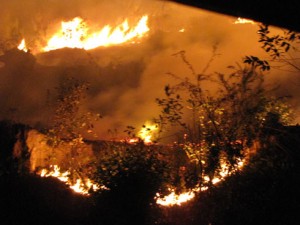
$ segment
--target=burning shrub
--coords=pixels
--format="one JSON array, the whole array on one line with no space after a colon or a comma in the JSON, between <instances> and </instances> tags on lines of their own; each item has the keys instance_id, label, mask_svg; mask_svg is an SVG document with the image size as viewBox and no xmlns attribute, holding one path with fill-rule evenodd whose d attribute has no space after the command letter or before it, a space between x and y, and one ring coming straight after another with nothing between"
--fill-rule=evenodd
<instances>
[{"instance_id":1,"label":"burning shrub","mask_svg":"<svg viewBox=\"0 0 300 225\"><path fill-rule=\"evenodd\" d=\"M247 153L247 149L252 148L254 141L258 141L262 138L265 127L271 125L267 123L267 117L272 114L277 116L278 123L287 123L291 112L282 99L270 97L269 91L265 90L263 83L264 79L263 74L257 69L257 65L236 68L232 67L233 72L228 75L217 73L217 79L204 74L197 74L190 63L186 60L184 52L180 52L179 55L191 71L192 76L180 77L170 74L179 81L177 84L165 87L166 98L156 100L162 110L159 120L164 126L166 130L168 125L177 126L179 132L183 138L181 142L186 153L190 160L196 164L199 181L201 187L207 179L211 185L216 177L219 179L234 172L238 168L238 163ZM216 91L206 90L205 85L209 82L215 83L218 87Z\"/></svg>"}]
</instances>

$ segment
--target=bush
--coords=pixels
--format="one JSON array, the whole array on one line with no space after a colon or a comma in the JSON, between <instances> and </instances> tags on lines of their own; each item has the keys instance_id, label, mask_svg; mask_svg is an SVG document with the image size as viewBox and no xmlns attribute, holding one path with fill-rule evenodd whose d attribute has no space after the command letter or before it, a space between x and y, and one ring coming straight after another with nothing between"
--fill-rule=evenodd
<instances>
[{"instance_id":1,"label":"bush","mask_svg":"<svg viewBox=\"0 0 300 225\"><path fill-rule=\"evenodd\" d=\"M104 212L108 212L104 215L109 215L108 222L115 224L145 224L145 221L149 221L149 211L155 200L154 198L157 192L161 192L165 190L170 178L170 169L169 164L165 159L162 153L162 147L155 145L146 145L141 141L135 144L111 142L99 158L98 162L96 163L97 171L94 176L94 180L108 189L100 190L97 196L98 201L97 206L101 208L95 213ZM112 206L109 208L103 208L103 204Z\"/></svg>"},{"instance_id":2,"label":"bush","mask_svg":"<svg viewBox=\"0 0 300 225\"><path fill-rule=\"evenodd\" d=\"M197 74L190 63L186 59L184 53L180 53L181 58L190 70L191 74L185 77L181 77L171 74L177 82L173 85L167 85L165 88L165 98L157 99L158 104L161 108L161 113L157 122L163 125L166 131L171 125L173 130L177 130L182 137L181 142L188 157L197 166L199 185L203 185L204 177L209 177L210 182L216 177L218 177L218 171L222 171L222 165L227 165L230 174L235 171L238 161L247 156L247 149L253 147L254 142L264 142L265 131L272 123L287 124L290 119L291 111L285 102L285 98L277 98L270 96L271 90L266 89L264 83L264 74L258 70L259 62L254 62L250 65L234 67L229 67L234 71L228 74L217 73L215 77L204 74ZM217 88L215 91L208 89L208 86Z\"/></svg>"},{"instance_id":3,"label":"bush","mask_svg":"<svg viewBox=\"0 0 300 225\"><path fill-rule=\"evenodd\" d=\"M148 190L148 195L153 195L162 188L168 182L169 176L169 166L167 161L163 156L161 149L163 147L154 145L148 146L141 141L133 144L123 143L111 143L109 148L104 151L103 155L99 159L97 163L97 172L94 176L98 183L102 184L112 191L125 191L133 194L137 191L141 191L146 192L144 190L151 188L153 190Z\"/></svg>"}]
</instances>

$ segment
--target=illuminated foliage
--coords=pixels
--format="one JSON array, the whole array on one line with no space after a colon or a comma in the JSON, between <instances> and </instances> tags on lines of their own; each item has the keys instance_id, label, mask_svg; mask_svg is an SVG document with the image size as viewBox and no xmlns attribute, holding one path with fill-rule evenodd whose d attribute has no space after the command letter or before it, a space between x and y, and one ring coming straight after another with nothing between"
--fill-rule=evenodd
<instances>
[{"instance_id":1,"label":"illuminated foliage","mask_svg":"<svg viewBox=\"0 0 300 225\"><path fill-rule=\"evenodd\" d=\"M70 176L74 178L75 182L78 177L83 180L82 174L87 173L91 173L89 163L92 159L87 158L83 160L82 156L79 161L80 153L84 148L84 137L91 135L95 136L93 130L94 126L93 123L99 119L100 115L95 115L84 110L82 106L88 86L89 85L73 78L68 78L57 87L57 91L58 93L54 107L54 115L52 119L52 126L47 132L47 141L49 145L53 147L53 158L49 160L55 160L56 155L55 148L61 145L68 145L71 149L68 162L64 162L67 164L62 166L70 170Z\"/></svg>"},{"instance_id":2,"label":"illuminated foliage","mask_svg":"<svg viewBox=\"0 0 300 225\"><path fill-rule=\"evenodd\" d=\"M53 128L50 132L54 132L57 137L61 140L65 139L68 140L74 140L74 142L80 142L83 138L83 133L88 134L93 133L93 122L99 119L101 115L93 115L92 113L84 111L82 107L83 102L86 96L86 92L88 88L88 84L80 81L73 78L68 78L66 81L62 82L60 86L57 89L57 93L58 92L53 121Z\"/></svg>"},{"instance_id":3,"label":"illuminated foliage","mask_svg":"<svg viewBox=\"0 0 300 225\"><path fill-rule=\"evenodd\" d=\"M99 184L103 185L113 192L124 193L127 195L147 195L145 200L151 197L152 201L157 191L163 190L165 185L169 184L170 174L170 166L167 159L162 152L161 147L145 145L142 140L134 144L111 142L107 143L106 148L101 152L101 156L96 163L97 167L97 171L94 178Z\"/></svg>"},{"instance_id":4,"label":"illuminated foliage","mask_svg":"<svg viewBox=\"0 0 300 225\"><path fill-rule=\"evenodd\" d=\"M290 115L290 110L284 103L284 99L278 99L271 97L269 91L265 90L263 83L264 79L263 75L258 69L261 65L255 61L249 66L234 68L232 73L228 74L217 73L215 78L201 74L196 74L193 68L185 58L184 53L181 54L184 63L191 69L192 76L182 78L174 76L179 82L172 86L166 86L165 91L166 97L162 99L157 99L157 103L163 109L159 118L165 126L171 125L176 127L183 137L182 144L183 148L191 162L195 163L200 184L201 186L204 181L203 179L208 176L211 183L226 164L230 172L236 169L238 161L245 156L247 150L253 146L253 142L259 139L267 119L271 115L276 115L280 123L287 123ZM205 89L207 84L217 86L217 90L213 92Z\"/></svg>"}]
</instances>

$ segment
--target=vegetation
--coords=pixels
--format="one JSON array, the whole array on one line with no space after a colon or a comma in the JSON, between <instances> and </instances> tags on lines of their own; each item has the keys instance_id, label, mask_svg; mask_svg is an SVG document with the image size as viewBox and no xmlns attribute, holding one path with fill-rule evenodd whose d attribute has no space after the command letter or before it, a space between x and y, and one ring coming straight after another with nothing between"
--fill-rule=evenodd
<instances>
[{"instance_id":1,"label":"vegetation","mask_svg":"<svg viewBox=\"0 0 300 225\"><path fill-rule=\"evenodd\" d=\"M299 51L300 38L300 34L294 31L288 30L284 30L280 33L272 34L271 30L267 24L260 24L258 32L259 37L259 41L262 45L261 47L269 54L270 58L266 60L262 60L255 56L246 56L244 62L253 65L254 63L258 65L262 70L270 70L271 67L282 71L297 72L300 70L299 59L296 55Z\"/></svg>"},{"instance_id":2,"label":"vegetation","mask_svg":"<svg viewBox=\"0 0 300 225\"><path fill-rule=\"evenodd\" d=\"M196 167L198 183L201 187L204 183L204 178L209 177L210 185L213 180L220 172L225 163L230 173L236 170L237 162L247 155L247 149L252 148L255 141L260 141L263 135L264 130L268 125L269 117L276 117L281 124L288 124L290 117L290 111L283 99L271 97L270 90L266 90L263 85L264 79L263 74L257 69L260 65L259 62L255 62L249 66L234 68L232 66L233 72L227 75L220 73L216 73L217 79L203 74L197 74L186 59L184 53L180 53L183 61L189 67L192 76L180 77L173 75L174 78L178 80L177 84L171 86L167 85L165 89L166 98L156 100L162 109L159 120L165 127L169 124L176 127L181 134L183 138L182 142L183 148L190 160ZM208 84L217 88L215 92L205 89Z\"/></svg>"},{"instance_id":3,"label":"vegetation","mask_svg":"<svg viewBox=\"0 0 300 225\"><path fill-rule=\"evenodd\" d=\"M26 126L12 124L5 121L0 123L1 145L3 149L0 153L0 186L4 190L0 192L1 202L0 220L9 225L12 221L18 224L50 223L61 224L157 224L163 225L174 224L218 224L295 224L295 215L299 214L298 188L296 184L299 177L299 153L296 151L299 145L299 127L294 130L287 128L291 118L291 112L285 101L285 97L280 98L272 97L272 90L267 90L264 85L264 71L271 69L269 62L253 56L246 57L244 66L231 67L230 74L217 73L209 76L205 72L197 73L182 51L179 55L191 74L181 78L175 74L170 74L176 82L165 87L165 97L156 100L162 110L159 117L156 121L164 131L175 130L178 138L173 146L164 146L156 144L147 145L141 140L135 143L105 142L104 149L93 145L96 156L93 160L78 158L83 149L85 135L93 135L93 123L101 117L85 111L82 106L88 84L73 78L63 81L58 88L53 115L52 126L47 132L47 143L53 147L53 156L50 161L55 162L57 146L68 146L71 150L67 152L69 160L62 167L70 170L72 179L93 175L92 179L105 188L91 194L90 198L83 198L71 192L62 184L49 178L43 181L33 174L21 176L26 169L30 155L26 148ZM288 64L297 70L298 66L285 56L292 48L291 42L299 40L299 35L289 31L285 36L269 37L268 26L262 25L260 32L261 41L265 50L271 54L272 59ZM170 187L177 187L177 192L197 186L203 187L209 185L211 189L196 196L193 201L180 207L162 208L156 205L154 198L157 192L163 193ZM223 182L213 186L213 180L219 177L225 166L231 176ZM237 170L237 163L247 157L248 163L241 172ZM19 143L20 157L15 157L13 151ZM254 157L248 158L251 149L256 151ZM15 219L14 211L21 212ZM128 133L133 131L132 127L128 127ZM211 85L212 89L207 90L207 84Z\"/></svg>"},{"instance_id":4,"label":"vegetation","mask_svg":"<svg viewBox=\"0 0 300 225\"><path fill-rule=\"evenodd\" d=\"M134 144L122 143L110 143L105 150L101 152L102 157L99 157L97 164L96 180L110 190L117 190L128 194L133 192L141 191L148 195L153 199L155 195L158 191L162 191L163 186L167 185L170 178L170 166L166 155L163 151L162 146L146 146L142 140ZM139 184L143 187L138 190L136 188ZM150 189L152 191L144 191Z\"/></svg>"},{"instance_id":5,"label":"vegetation","mask_svg":"<svg viewBox=\"0 0 300 225\"><path fill-rule=\"evenodd\" d=\"M82 181L87 175L91 175L91 171L89 171L90 166L89 165L94 159L89 158L83 159L81 156L79 161L80 152L84 150L84 136L96 137L93 131L94 126L93 123L102 117L99 114L95 115L89 112L86 112L83 108L83 103L86 96L86 92L88 88L88 84L74 78L68 78L57 87L57 95L54 106L54 115L51 122L51 128L47 130L47 135L46 135L48 144L53 147L53 155L49 160L54 164L56 164L56 154L57 156L56 148L60 146L69 146L70 151L65 152L69 160L65 162L65 165L61 165L62 168L70 170L71 174L71 178L75 181L79 177Z\"/></svg>"},{"instance_id":6,"label":"vegetation","mask_svg":"<svg viewBox=\"0 0 300 225\"><path fill-rule=\"evenodd\" d=\"M107 142L105 148L99 154L96 164L97 170L93 180L106 187L95 194L96 200L96 204L103 210L94 212L96 218L101 217L102 211L109 211L106 220L102 223L123 224L144 224L150 220L151 210L156 204L154 198L158 192L163 193L166 191L171 179L172 170L167 153L161 146L155 145L145 145L143 140L133 144L113 142ZM107 209L105 205L113 205L112 208Z\"/></svg>"}]
</instances>

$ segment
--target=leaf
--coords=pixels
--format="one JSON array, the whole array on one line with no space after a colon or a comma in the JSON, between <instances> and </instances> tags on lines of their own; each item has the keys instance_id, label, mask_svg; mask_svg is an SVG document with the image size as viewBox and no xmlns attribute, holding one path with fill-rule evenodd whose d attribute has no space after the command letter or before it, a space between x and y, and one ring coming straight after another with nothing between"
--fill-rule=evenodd
<instances>
[{"instance_id":1,"label":"leaf","mask_svg":"<svg viewBox=\"0 0 300 225\"><path fill-rule=\"evenodd\" d=\"M285 49L285 52L288 52L290 48L290 44L288 44Z\"/></svg>"},{"instance_id":2,"label":"leaf","mask_svg":"<svg viewBox=\"0 0 300 225\"><path fill-rule=\"evenodd\" d=\"M170 87L171 86L167 85L165 87L165 94L168 96L170 96Z\"/></svg>"}]
</instances>

